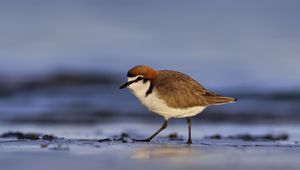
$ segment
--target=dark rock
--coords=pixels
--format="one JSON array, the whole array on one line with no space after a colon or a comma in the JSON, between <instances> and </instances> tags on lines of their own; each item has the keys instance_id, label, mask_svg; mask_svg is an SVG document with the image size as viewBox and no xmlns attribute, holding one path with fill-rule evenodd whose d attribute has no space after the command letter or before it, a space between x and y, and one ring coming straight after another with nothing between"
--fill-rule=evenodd
<instances>
[{"instance_id":1,"label":"dark rock","mask_svg":"<svg viewBox=\"0 0 300 170\"><path fill-rule=\"evenodd\" d=\"M53 141L51 140L58 138L52 135L43 135L42 138L44 140Z\"/></svg>"},{"instance_id":2,"label":"dark rock","mask_svg":"<svg viewBox=\"0 0 300 170\"><path fill-rule=\"evenodd\" d=\"M175 132L170 134L169 133L168 137L170 140L174 140L178 139L178 134Z\"/></svg>"},{"instance_id":3,"label":"dark rock","mask_svg":"<svg viewBox=\"0 0 300 170\"><path fill-rule=\"evenodd\" d=\"M128 138L129 136L130 135L124 132L122 132L120 136L122 137L120 138Z\"/></svg>"},{"instance_id":4,"label":"dark rock","mask_svg":"<svg viewBox=\"0 0 300 170\"><path fill-rule=\"evenodd\" d=\"M207 138L214 139L222 139L222 136L220 134L216 134L211 136L210 136Z\"/></svg>"},{"instance_id":5,"label":"dark rock","mask_svg":"<svg viewBox=\"0 0 300 170\"><path fill-rule=\"evenodd\" d=\"M33 140L37 140L41 138L39 138L40 134L33 133L29 133L15 132L8 132L1 135L2 138L13 138L22 139Z\"/></svg>"},{"instance_id":6,"label":"dark rock","mask_svg":"<svg viewBox=\"0 0 300 170\"><path fill-rule=\"evenodd\" d=\"M286 134L273 135L273 134L258 135L242 134L243 135L229 136L230 139L240 139L246 141L275 141L284 140L288 140L288 135Z\"/></svg>"},{"instance_id":7,"label":"dark rock","mask_svg":"<svg viewBox=\"0 0 300 170\"><path fill-rule=\"evenodd\" d=\"M51 140L58 138L52 135L44 135L36 133L30 133L14 132L5 132L7 133L3 133L0 137L5 138L10 138L23 139L32 140L36 140L43 139L41 140L53 141Z\"/></svg>"},{"instance_id":8,"label":"dark rock","mask_svg":"<svg viewBox=\"0 0 300 170\"><path fill-rule=\"evenodd\" d=\"M106 138L98 140L98 142L111 142L113 140L109 138Z\"/></svg>"},{"instance_id":9,"label":"dark rock","mask_svg":"<svg viewBox=\"0 0 300 170\"><path fill-rule=\"evenodd\" d=\"M130 135L124 132L123 132L119 135L121 136L114 136L113 141L119 141L123 143L132 143L134 141L130 136Z\"/></svg>"},{"instance_id":10,"label":"dark rock","mask_svg":"<svg viewBox=\"0 0 300 170\"><path fill-rule=\"evenodd\" d=\"M21 139L34 140L39 140L40 139L39 135L40 137L40 134L30 133L26 133L28 134L24 134L24 136L17 139Z\"/></svg>"},{"instance_id":11,"label":"dark rock","mask_svg":"<svg viewBox=\"0 0 300 170\"><path fill-rule=\"evenodd\" d=\"M289 137L288 134L283 134L275 135L271 134L259 135L243 134L239 134L237 135L224 137L219 134L215 134L217 135L208 136L204 138L213 139L236 139L246 141L273 141L288 140Z\"/></svg>"},{"instance_id":12,"label":"dark rock","mask_svg":"<svg viewBox=\"0 0 300 170\"><path fill-rule=\"evenodd\" d=\"M3 133L1 136L1 138L18 138L16 139L20 138L24 138L24 134L20 132L5 132L7 133Z\"/></svg>"}]
</instances>

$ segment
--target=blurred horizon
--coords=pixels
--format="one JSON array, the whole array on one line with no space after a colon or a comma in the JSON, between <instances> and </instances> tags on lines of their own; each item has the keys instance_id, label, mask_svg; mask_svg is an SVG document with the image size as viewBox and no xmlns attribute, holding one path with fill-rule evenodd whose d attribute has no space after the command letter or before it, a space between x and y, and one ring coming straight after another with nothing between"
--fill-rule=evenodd
<instances>
[{"instance_id":1,"label":"blurred horizon","mask_svg":"<svg viewBox=\"0 0 300 170\"><path fill-rule=\"evenodd\" d=\"M58 69L63 69L83 71L94 71L123 74L124 78L128 69L133 66L139 64L149 65L157 69L167 69L178 70L190 75L206 86L214 88L247 87L267 89L273 88L278 90L299 87L300 79L296 74L300 70L298 66L300 49L300 24L298 20L300 13L300 2L295 0L287 1L278 0L252 1L239 1L235 0L225 1L162 1L98 1L94 0L80 1L61 0L45 1L30 0L22 1L0 1L0 17L1 21L0 34L0 75L36 75L50 73Z\"/></svg>"},{"instance_id":2,"label":"blurred horizon","mask_svg":"<svg viewBox=\"0 0 300 170\"><path fill-rule=\"evenodd\" d=\"M41 121L60 121L105 120L105 117L142 117L148 120L148 113L127 90L119 91L118 86L126 81L126 72L132 67L139 64L148 65L158 70L176 70L188 74L207 88L218 93L239 98L236 104L210 108L205 111L211 113L204 117L213 121L251 121L256 122L262 120L284 122L299 122L300 78L299 74L300 50L300 0L254 0L248 1L230 0L226 1L194 0L183 1L177 0L158 1L118 0L54 0L50 1L30 0L21 1L11 0L0 2L0 118L13 118L31 121L37 119Z\"/></svg>"}]
</instances>

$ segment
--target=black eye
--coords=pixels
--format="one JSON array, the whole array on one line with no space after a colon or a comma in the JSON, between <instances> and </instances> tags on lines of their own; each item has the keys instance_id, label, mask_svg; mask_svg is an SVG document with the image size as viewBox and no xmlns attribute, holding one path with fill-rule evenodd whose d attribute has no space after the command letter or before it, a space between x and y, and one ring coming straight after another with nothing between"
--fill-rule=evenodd
<instances>
[{"instance_id":1,"label":"black eye","mask_svg":"<svg viewBox=\"0 0 300 170\"><path fill-rule=\"evenodd\" d=\"M138 81L143 80L143 77L138 77L136 80Z\"/></svg>"}]
</instances>

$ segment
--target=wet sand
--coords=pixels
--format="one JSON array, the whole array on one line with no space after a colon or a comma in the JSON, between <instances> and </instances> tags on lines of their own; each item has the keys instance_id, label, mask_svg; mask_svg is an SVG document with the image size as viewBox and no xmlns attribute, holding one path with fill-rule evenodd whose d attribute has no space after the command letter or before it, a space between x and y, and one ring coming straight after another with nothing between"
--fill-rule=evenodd
<instances>
[{"instance_id":1,"label":"wet sand","mask_svg":"<svg viewBox=\"0 0 300 170\"><path fill-rule=\"evenodd\" d=\"M234 140L221 141L211 140L199 140L194 144L189 146L180 142L161 142L155 141L149 144L143 143L133 143L111 142L100 143L96 140L59 140L61 139L50 142L40 141L11 141L1 142L1 151L0 160L1 166L7 169L46 169L70 169L74 170L79 169L145 169L161 168L166 169L264 169L299 169L300 164L299 160L300 152L300 144L282 144L270 142L242 142Z\"/></svg>"},{"instance_id":2,"label":"wet sand","mask_svg":"<svg viewBox=\"0 0 300 170\"><path fill-rule=\"evenodd\" d=\"M28 170L42 169L46 170L55 169L75 170L90 169L207 169L295 169L299 169L300 165L299 158L300 154L299 131L299 126L281 125L277 126L267 125L258 125L253 126L245 125L229 125L223 124L219 125L211 124L202 125L196 124L193 127L193 145L186 145L186 127L182 124L170 124L170 127L151 142L147 143L134 142L131 138L142 138L148 135L160 125L157 123L153 124L131 123L120 123L118 124L105 124L94 126L47 126L25 125L3 125L0 131L2 135L0 139L0 162L1 166L8 170L15 170L19 169ZM20 133L8 133L9 130Z\"/></svg>"}]
</instances>

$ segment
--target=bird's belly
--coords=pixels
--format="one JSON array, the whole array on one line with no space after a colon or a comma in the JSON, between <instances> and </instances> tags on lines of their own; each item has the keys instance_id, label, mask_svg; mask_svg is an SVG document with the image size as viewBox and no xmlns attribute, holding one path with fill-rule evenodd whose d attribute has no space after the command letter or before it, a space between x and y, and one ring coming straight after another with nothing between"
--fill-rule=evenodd
<instances>
[{"instance_id":1,"label":"bird's belly","mask_svg":"<svg viewBox=\"0 0 300 170\"><path fill-rule=\"evenodd\" d=\"M136 96L140 101L142 104L146 106L149 110L158 114L164 117L166 120L170 118L176 118L191 117L196 115L203 111L206 108L202 106L198 106L187 108L173 108L168 106L165 101L158 97L158 96L154 90L154 92L148 95L147 97L143 95L144 96Z\"/></svg>"}]
</instances>

